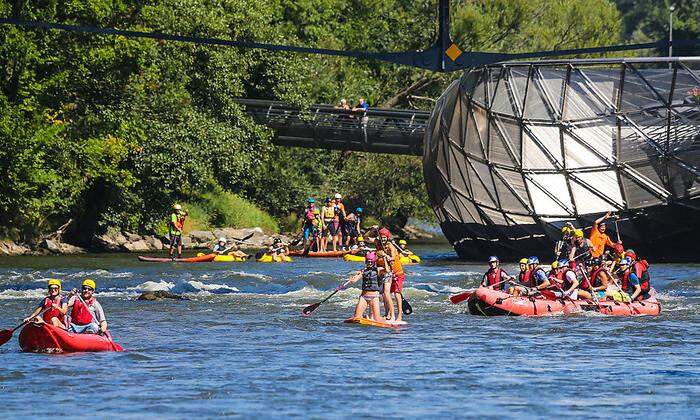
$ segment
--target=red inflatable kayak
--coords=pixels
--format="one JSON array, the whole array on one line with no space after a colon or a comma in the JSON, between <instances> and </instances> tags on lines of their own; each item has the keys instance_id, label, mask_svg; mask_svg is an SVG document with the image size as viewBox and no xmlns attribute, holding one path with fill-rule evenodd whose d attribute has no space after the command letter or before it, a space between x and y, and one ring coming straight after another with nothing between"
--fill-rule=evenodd
<instances>
[{"instance_id":1,"label":"red inflatable kayak","mask_svg":"<svg viewBox=\"0 0 700 420\"><path fill-rule=\"evenodd\" d=\"M590 300L548 299L542 296L533 297L529 296L514 297L507 293L479 286L469 298L468 305L470 313L475 315L492 316L506 315L515 316L542 316L565 313L596 312L606 315L621 316L654 315L659 315L661 310L660 304L653 296L647 300L628 303L606 300L601 300L597 302Z\"/></svg>"},{"instance_id":2,"label":"red inflatable kayak","mask_svg":"<svg viewBox=\"0 0 700 420\"><path fill-rule=\"evenodd\" d=\"M138 260L146 262L186 262L190 263L195 262L211 262L216 258L216 254L209 254L205 255L188 258L175 258L175 259L159 257L145 256L138 256Z\"/></svg>"},{"instance_id":3,"label":"red inflatable kayak","mask_svg":"<svg viewBox=\"0 0 700 420\"><path fill-rule=\"evenodd\" d=\"M353 254L357 251L349 250L344 251L332 251L320 252L310 251L306 257L317 258L332 258L341 257L347 254ZM303 256L304 253L303 250L291 250L288 255L293 256Z\"/></svg>"},{"instance_id":4,"label":"red inflatable kayak","mask_svg":"<svg viewBox=\"0 0 700 420\"><path fill-rule=\"evenodd\" d=\"M19 336L19 345L23 352L49 353L92 352L105 351L123 351L122 347L107 338L103 336L92 334L74 334L52 325L30 323L23 328Z\"/></svg>"}]
</instances>

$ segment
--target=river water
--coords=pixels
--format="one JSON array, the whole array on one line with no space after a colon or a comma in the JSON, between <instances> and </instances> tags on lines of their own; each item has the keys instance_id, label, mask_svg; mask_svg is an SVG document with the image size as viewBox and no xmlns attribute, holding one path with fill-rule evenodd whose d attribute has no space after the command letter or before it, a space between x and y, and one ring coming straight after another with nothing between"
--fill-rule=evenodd
<instances>
[{"instance_id":1,"label":"river water","mask_svg":"<svg viewBox=\"0 0 700 420\"><path fill-rule=\"evenodd\" d=\"M224 415L275 417L418 417L429 416L550 417L554 416L699 418L700 409L700 265L652 265L652 279L663 308L659 317L612 318L594 315L574 315L539 318L485 318L468 315L466 306L448 303L448 295L476 285L486 264L457 261L448 247L417 248L425 263L408 267L406 296L414 308L407 327L395 331L341 323L352 314L359 290L342 291L308 318L299 316L302 308L323 298L360 265L335 259L297 259L290 264L234 263L141 263L132 255L93 255L70 257L17 257L0 259L0 328L13 327L43 296L47 277L63 278L64 288L77 287L86 276L94 279L114 337L127 351L123 353L52 355L20 353L16 337L0 348L0 411L6 419L19 416L44 417L50 413L106 416L213 417ZM191 300L146 302L133 300L145 289L168 290L186 295Z\"/></svg>"}]
</instances>

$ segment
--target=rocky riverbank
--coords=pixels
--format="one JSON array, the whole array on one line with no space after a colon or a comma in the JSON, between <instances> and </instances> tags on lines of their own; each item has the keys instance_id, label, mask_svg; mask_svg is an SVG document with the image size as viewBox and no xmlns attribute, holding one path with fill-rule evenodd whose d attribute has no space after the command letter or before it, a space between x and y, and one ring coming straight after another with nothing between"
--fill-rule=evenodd
<instances>
[{"instance_id":1,"label":"rocky riverbank","mask_svg":"<svg viewBox=\"0 0 700 420\"><path fill-rule=\"evenodd\" d=\"M36 245L18 244L11 240L0 240L0 255L35 255L58 254L77 254L89 252L142 252L166 250L169 246L169 237L156 235L141 235L129 232L111 231L104 234L93 237L91 243L88 247L81 247L56 240L45 240ZM291 239L281 235L270 236L265 234L261 227L243 228L245 229L223 228L207 231L192 231L187 234L183 235L182 241L185 249L208 249L221 237L225 237L230 241L234 239L240 239L252 234L240 247L245 248L260 248L270 245L276 236L287 242Z\"/></svg>"}]
</instances>

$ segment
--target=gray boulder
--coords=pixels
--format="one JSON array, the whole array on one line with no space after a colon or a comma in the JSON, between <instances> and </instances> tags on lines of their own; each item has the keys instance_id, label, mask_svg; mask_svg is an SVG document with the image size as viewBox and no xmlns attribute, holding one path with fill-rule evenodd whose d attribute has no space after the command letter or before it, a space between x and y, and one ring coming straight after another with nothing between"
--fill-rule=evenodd
<instances>
[{"instance_id":1,"label":"gray boulder","mask_svg":"<svg viewBox=\"0 0 700 420\"><path fill-rule=\"evenodd\" d=\"M141 300L152 301L165 299L178 300L188 300L188 299L180 295L175 294L167 291L157 290L159 291L147 291L142 293L136 300Z\"/></svg>"},{"instance_id":2,"label":"gray boulder","mask_svg":"<svg viewBox=\"0 0 700 420\"><path fill-rule=\"evenodd\" d=\"M148 251L151 249L147 243L142 239L141 239L134 242L128 242L123 245L122 244L123 250L124 249L129 252L141 252Z\"/></svg>"},{"instance_id":3,"label":"gray boulder","mask_svg":"<svg viewBox=\"0 0 700 420\"><path fill-rule=\"evenodd\" d=\"M55 254L75 254L84 253L87 251L84 249L76 246L61 242L56 240L47 239L42 242L41 247Z\"/></svg>"}]
</instances>

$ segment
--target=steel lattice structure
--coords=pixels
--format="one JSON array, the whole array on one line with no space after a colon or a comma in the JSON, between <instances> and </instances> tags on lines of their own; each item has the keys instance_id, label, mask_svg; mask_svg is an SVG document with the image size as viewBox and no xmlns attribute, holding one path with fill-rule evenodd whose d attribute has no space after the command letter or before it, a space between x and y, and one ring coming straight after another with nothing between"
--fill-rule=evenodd
<instances>
[{"instance_id":1,"label":"steel lattice structure","mask_svg":"<svg viewBox=\"0 0 700 420\"><path fill-rule=\"evenodd\" d=\"M698 232L700 211L697 198L700 194L700 59L650 59L623 59L516 62L480 67L467 72L446 90L433 110L424 141L424 171L431 202L445 233L462 257L481 257L492 252L521 257L525 248L550 253L551 244L564 222L571 220L585 227L597 216L609 210L624 214L620 227L624 239L641 247L659 240L669 245L652 252L659 258L679 259L679 253L696 254L696 247L682 248Z\"/></svg>"}]
</instances>

